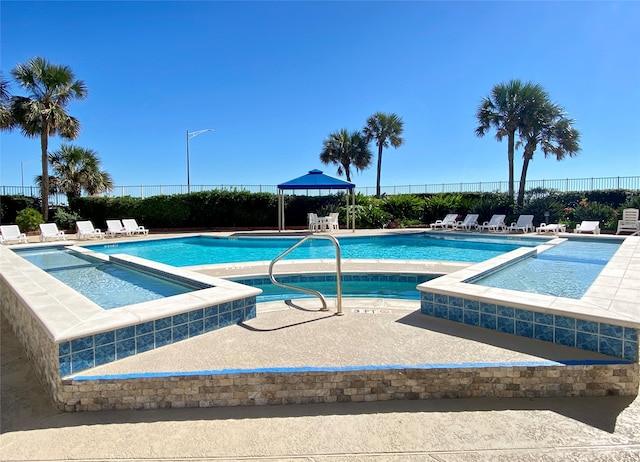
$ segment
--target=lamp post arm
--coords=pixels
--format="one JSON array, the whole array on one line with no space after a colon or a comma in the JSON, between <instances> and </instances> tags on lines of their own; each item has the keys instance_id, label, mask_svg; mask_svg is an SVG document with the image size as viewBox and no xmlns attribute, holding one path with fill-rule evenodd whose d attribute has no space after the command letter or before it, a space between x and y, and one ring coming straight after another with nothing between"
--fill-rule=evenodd
<instances>
[{"instance_id":1,"label":"lamp post arm","mask_svg":"<svg viewBox=\"0 0 640 462\"><path fill-rule=\"evenodd\" d=\"M216 131L213 129L205 129L192 132L186 131L186 146L187 168L187 183L188 193L190 193L190 169L189 146L189 140L203 133L207 132L211 132Z\"/></svg>"}]
</instances>

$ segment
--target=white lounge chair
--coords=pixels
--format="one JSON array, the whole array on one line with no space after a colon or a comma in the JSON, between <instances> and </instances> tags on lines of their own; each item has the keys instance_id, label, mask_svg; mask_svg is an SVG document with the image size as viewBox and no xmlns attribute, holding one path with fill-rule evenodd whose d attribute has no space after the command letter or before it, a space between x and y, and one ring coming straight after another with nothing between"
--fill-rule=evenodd
<instances>
[{"instance_id":1,"label":"white lounge chair","mask_svg":"<svg viewBox=\"0 0 640 462\"><path fill-rule=\"evenodd\" d=\"M440 220L436 220L436 222L430 224L431 229L438 229L436 228L446 229L450 227L453 228L456 222L458 215L457 213L452 213L447 215L444 219Z\"/></svg>"},{"instance_id":2,"label":"white lounge chair","mask_svg":"<svg viewBox=\"0 0 640 462\"><path fill-rule=\"evenodd\" d=\"M2 225L0 228L0 244L7 244L12 241L16 241L19 243L27 243L28 239L25 233L22 233L17 225Z\"/></svg>"},{"instance_id":3,"label":"white lounge chair","mask_svg":"<svg viewBox=\"0 0 640 462\"><path fill-rule=\"evenodd\" d=\"M463 221L458 221L454 226L455 230L463 229L466 231L470 231L473 229L478 229L478 224L477 219L478 221L479 214L467 214Z\"/></svg>"},{"instance_id":4,"label":"white lounge chair","mask_svg":"<svg viewBox=\"0 0 640 462\"><path fill-rule=\"evenodd\" d=\"M585 234L583 233L600 234L599 221L582 221L582 223L577 225L573 233Z\"/></svg>"},{"instance_id":5,"label":"white lounge chair","mask_svg":"<svg viewBox=\"0 0 640 462\"><path fill-rule=\"evenodd\" d=\"M66 237L64 231L60 231L55 223L44 223L39 225L41 232L40 237L40 241L45 242L49 239L62 240L66 240Z\"/></svg>"},{"instance_id":6,"label":"white lounge chair","mask_svg":"<svg viewBox=\"0 0 640 462\"><path fill-rule=\"evenodd\" d=\"M133 234L138 234L147 235L150 231L143 226L138 225L135 219L122 219L122 223L124 228L129 231Z\"/></svg>"},{"instance_id":7,"label":"white lounge chair","mask_svg":"<svg viewBox=\"0 0 640 462\"><path fill-rule=\"evenodd\" d=\"M517 221L511 224L508 229L509 232L516 232L521 231L524 233L530 232L534 232L535 230L533 223L534 215L520 215Z\"/></svg>"},{"instance_id":8,"label":"white lounge chair","mask_svg":"<svg viewBox=\"0 0 640 462\"><path fill-rule=\"evenodd\" d=\"M106 220L107 228L106 235L112 237L121 235L130 236L131 232L127 230L119 219L113 220Z\"/></svg>"},{"instance_id":9,"label":"white lounge chair","mask_svg":"<svg viewBox=\"0 0 640 462\"><path fill-rule=\"evenodd\" d=\"M537 234L548 233L552 232L550 233L558 234L558 232L566 232L566 225L564 224L551 224L541 223L539 227L536 228L536 232Z\"/></svg>"},{"instance_id":10,"label":"white lounge chair","mask_svg":"<svg viewBox=\"0 0 640 462\"><path fill-rule=\"evenodd\" d=\"M622 232L628 232L633 234L640 231L639 210L635 208L628 208L623 210L622 220L618 220L618 225L617 229L616 234L620 234Z\"/></svg>"},{"instance_id":11,"label":"white lounge chair","mask_svg":"<svg viewBox=\"0 0 640 462\"><path fill-rule=\"evenodd\" d=\"M507 228L504 222L506 215L496 215L494 214L489 221L485 221L482 225L478 227L480 231L481 230L493 231L494 232L503 231Z\"/></svg>"},{"instance_id":12,"label":"white lounge chair","mask_svg":"<svg viewBox=\"0 0 640 462\"><path fill-rule=\"evenodd\" d=\"M104 234L101 230L94 227L91 221L77 221L76 224L77 232L77 236L79 240L85 240L91 238L97 238L102 239L104 238Z\"/></svg>"}]
</instances>

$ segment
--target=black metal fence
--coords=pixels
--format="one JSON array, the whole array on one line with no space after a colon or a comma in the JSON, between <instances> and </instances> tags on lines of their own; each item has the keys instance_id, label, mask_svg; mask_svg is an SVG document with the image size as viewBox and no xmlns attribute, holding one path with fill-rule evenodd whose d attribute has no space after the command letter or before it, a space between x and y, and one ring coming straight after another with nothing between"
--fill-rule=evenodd
<instances>
[{"instance_id":1,"label":"black metal fence","mask_svg":"<svg viewBox=\"0 0 640 462\"><path fill-rule=\"evenodd\" d=\"M542 180L527 180L526 185L526 190L540 188L554 190L561 192L622 189L631 190L640 190L640 176L619 176L615 177L583 178ZM387 186L381 187L381 193L386 195L409 194L429 194L467 192L508 192L508 181L484 182L473 182ZM136 186L117 186L107 193L102 195L109 197L122 197L127 196L143 198L160 195L187 194L188 190L187 185L140 185ZM255 193L277 193L277 185L190 185L190 192L213 190L244 191ZM35 186L0 186L0 195L23 195L31 197L39 197L41 191ZM376 187L356 187L356 192L365 195L375 195ZM66 204L66 195L55 195L49 199L52 204ZM325 192L315 190L302 190L298 191L288 191L301 195L320 195ZM516 191L520 188L517 180L514 186Z\"/></svg>"}]
</instances>

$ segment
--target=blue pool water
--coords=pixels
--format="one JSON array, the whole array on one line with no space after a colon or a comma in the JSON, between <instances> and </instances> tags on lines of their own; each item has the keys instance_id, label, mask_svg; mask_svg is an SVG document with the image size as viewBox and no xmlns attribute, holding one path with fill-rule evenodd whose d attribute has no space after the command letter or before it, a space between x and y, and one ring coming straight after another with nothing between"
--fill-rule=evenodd
<instances>
[{"instance_id":1,"label":"blue pool water","mask_svg":"<svg viewBox=\"0 0 640 462\"><path fill-rule=\"evenodd\" d=\"M549 239L527 239L504 236L435 236L424 233L405 235L339 238L342 258L359 259L426 260L439 260L469 262L481 262L523 246L533 247ZM124 253L179 267L212 264L257 261L269 261L298 242L300 238L210 237L200 236L194 237L93 245L87 247L97 252L108 254ZM291 253L286 259L316 259L335 258L335 250L333 244L327 240L310 240Z\"/></svg>"},{"instance_id":2,"label":"blue pool water","mask_svg":"<svg viewBox=\"0 0 640 462\"><path fill-rule=\"evenodd\" d=\"M103 308L108 309L149 301L198 290L198 288L157 276L149 274L115 263L107 262L61 248L52 248L19 249L14 250L17 254L91 300Z\"/></svg>"},{"instance_id":3,"label":"blue pool water","mask_svg":"<svg viewBox=\"0 0 640 462\"><path fill-rule=\"evenodd\" d=\"M362 273L352 274L343 274L341 280L342 296L353 298L388 298L410 300L420 300L420 295L416 285L439 276L437 275L398 274L393 273L387 274ZM267 276L262 277L242 278L233 278L232 280L239 283L262 289L263 293L257 296L257 303L284 300L306 298L315 298L315 296L274 285ZM278 276L277 281L319 291L326 297L336 297L336 274L305 274L292 276Z\"/></svg>"},{"instance_id":4,"label":"blue pool water","mask_svg":"<svg viewBox=\"0 0 640 462\"><path fill-rule=\"evenodd\" d=\"M509 266L474 280L473 283L481 285L539 294L543 294L577 299L581 298L619 247L620 243L608 241L586 242L578 240L568 240L532 257L523 259Z\"/></svg>"}]
</instances>

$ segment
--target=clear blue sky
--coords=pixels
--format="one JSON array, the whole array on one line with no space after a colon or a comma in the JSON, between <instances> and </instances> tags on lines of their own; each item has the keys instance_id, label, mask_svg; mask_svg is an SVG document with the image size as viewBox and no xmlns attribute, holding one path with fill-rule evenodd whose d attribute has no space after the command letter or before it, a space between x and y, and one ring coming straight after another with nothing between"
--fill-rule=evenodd
<instances>
[{"instance_id":1,"label":"clear blue sky","mask_svg":"<svg viewBox=\"0 0 640 462\"><path fill-rule=\"evenodd\" d=\"M640 2L212 2L27 2L1 1L1 69L6 79L14 66L36 56L71 67L89 88L88 99L71 103L67 111L82 122L81 136L72 143L96 151L117 185L186 184L186 130L216 129L190 140L191 184L275 185L318 168L335 177L337 168L320 164L319 155L326 135L341 128L358 131L376 111L395 113L404 119L404 146L383 151L382 186L477 181L507 180L506 141L496 142L493 131L483 138L475 137L475 113L481 99L489 95L494 85L515 78L540 84L568 113L583 137L579 156L559 162L536 153L527 178L542 179L640 175ZM40 141L25 138L18 131L1 134L0 185L21 185L21 161L27 185L39 171ZM376 186L375 157L371 168L353 177L358 187ZM521 172L521 152L516 154L516 180ZM51 138L50 149L56 150L64 140ZM10 92L24 94L13 83Z\"/></svg>"}]
</instances>

